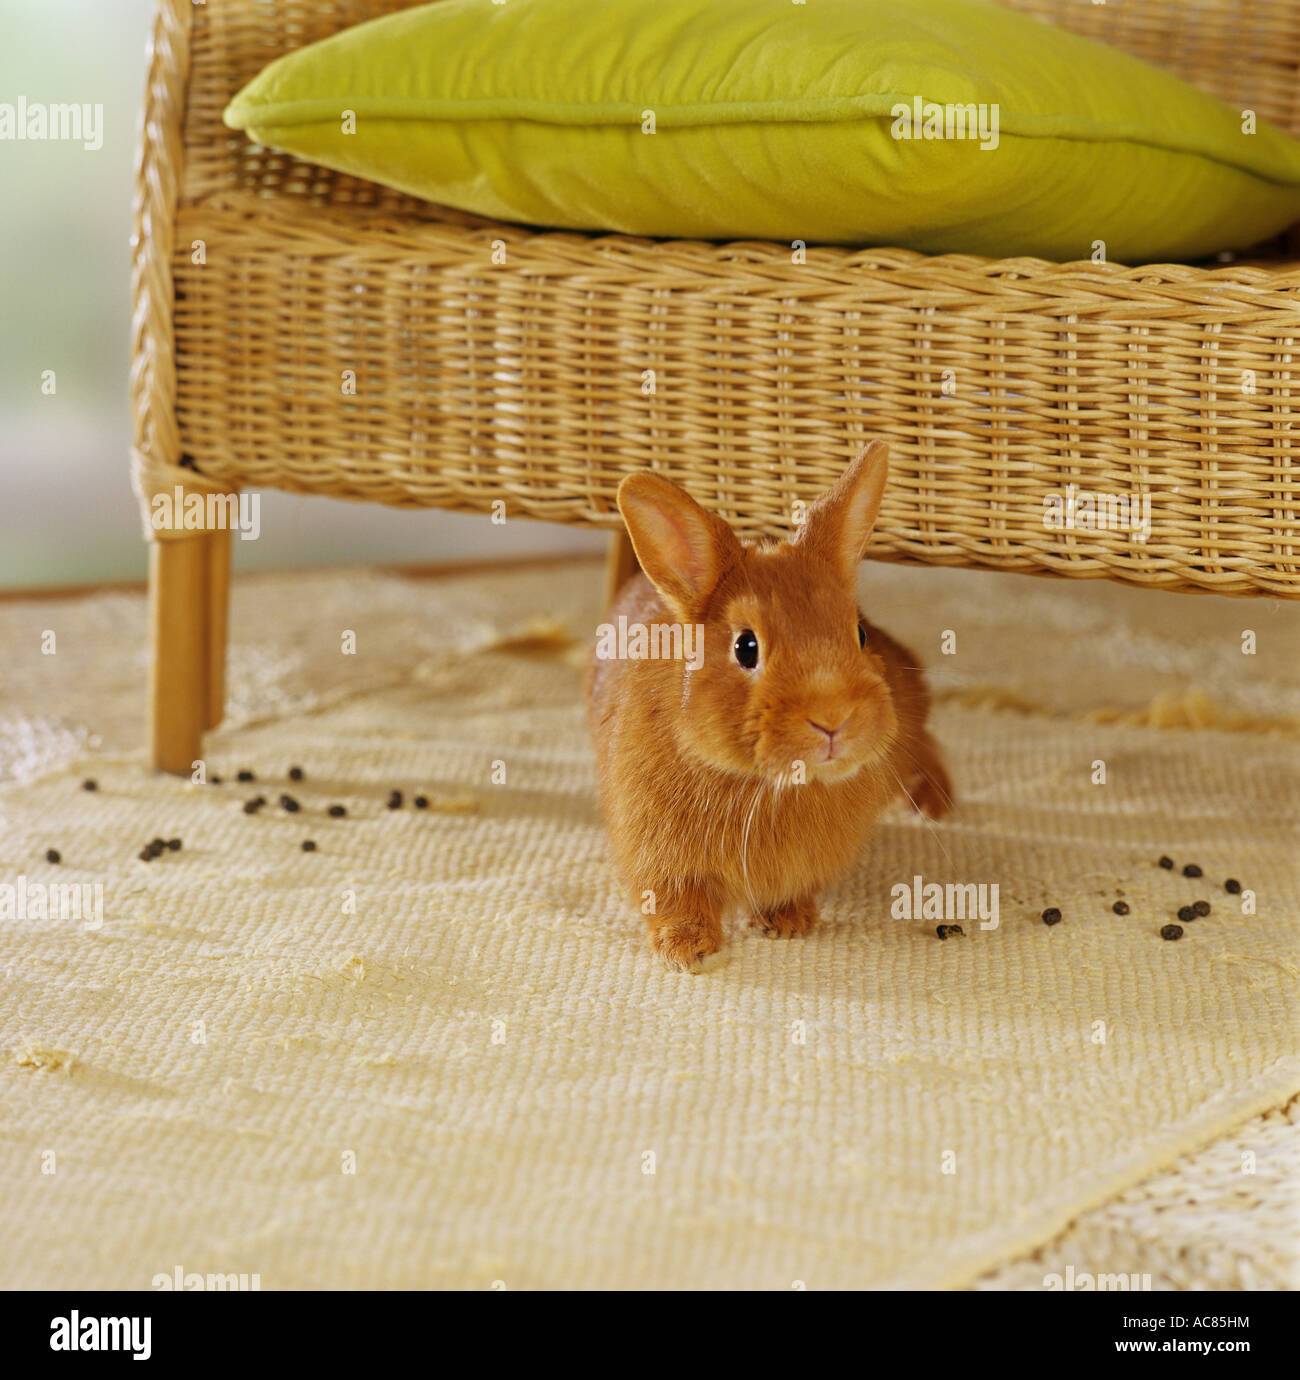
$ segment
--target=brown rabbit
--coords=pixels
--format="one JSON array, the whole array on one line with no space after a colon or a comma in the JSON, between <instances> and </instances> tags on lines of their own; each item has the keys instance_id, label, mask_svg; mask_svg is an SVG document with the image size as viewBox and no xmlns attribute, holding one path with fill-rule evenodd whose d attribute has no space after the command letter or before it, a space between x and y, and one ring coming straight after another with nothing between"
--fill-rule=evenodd
<instances>
[{"instance_id":1,"label":"brown rabbit","mask_svg":"<svg viewBox=\"0 0 1300 1380\"><path fill-rule=\"evenodd\" d=\"M745 908L752 924L781 937L805 932L815 923L818 893L854 863L880 812L902 792L933 819L951 806L950 782L938 747L925 727L930 698L914 655L865 620L857 605L855 577L879 509L887 473L887 446L877 441L862 452L787 542L743 547L724 520L702 508L681 488L654 472L630 475L621 484L617 500L642 569L622 588L609 615L612 626L625 617L627 629L672 623L702 630L702 655L626 659L594 658L587 674L587 691L604 811L619 866L647 920L651 946L672 967L688 968L721 946L723 910L736 903Z\"/></svg>"}]
</instances>

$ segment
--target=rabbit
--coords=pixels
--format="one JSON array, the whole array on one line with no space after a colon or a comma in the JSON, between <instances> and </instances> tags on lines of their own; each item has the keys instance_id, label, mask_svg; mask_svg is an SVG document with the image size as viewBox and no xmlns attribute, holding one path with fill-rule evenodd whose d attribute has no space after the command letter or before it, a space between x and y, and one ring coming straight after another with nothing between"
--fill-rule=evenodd
<instances>
[{"instance_id":1,"label":"rabbit","mask_svg":"<svg viewBox=\"0 0 1300 1380\"><path fill-rule=\"evenodd\" d=\"M671 969L688 970L721 948L723 912L740 905L754 926L774 937L806 933L816 923L818 894L852 866L882 810L902 794L931 819L941 818L952 805L952 787L939 747L927 729L929 693L914 654L867 621L857 605L857 571L876 519L888 472L888 446L877 440L860 453L787 541L743 546L726 522L662 475L646 471L624 477L616 497L641 569L622 586L607 617L633 628L675 623L702 631L702 656L636 657L592 656L585 683L604 817L621 873L646 920L650 946Z\"/></svg>"}]
</instances>

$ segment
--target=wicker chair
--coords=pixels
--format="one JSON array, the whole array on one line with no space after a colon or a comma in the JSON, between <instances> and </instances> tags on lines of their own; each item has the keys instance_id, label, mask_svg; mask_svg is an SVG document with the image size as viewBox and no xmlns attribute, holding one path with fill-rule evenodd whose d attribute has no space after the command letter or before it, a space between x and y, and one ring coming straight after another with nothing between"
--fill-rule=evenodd
<instances>
[{"instance_id":1,"label":"wicker chair","mask_svg":"<svg viewBox=\"0 0 1300 1380\"><path fill-rule=\"evenodd\" d=\"M764 243L679 242L540 231L482 221L249 144L219 119L229 97L276 55L405 4L407 0L160 0L140 139L134 255L133 476L143 506L157 493L225 493L255 485L398 505L488 511L620 530L614 492L629 469L659 467L750 535L785 532L794 505L827 485L864 436L890 440L894 474L871 555L883 559L1122 580L1156 588L1297 596L1300 592L1291 386L1300 327L1300 263L1282 251L1218 267L1068 264ZM1300 5L1287 0L1168 0L1100 7L1069 0L1010 0L1018 8L1139 54L1295 133L1300 133ZM230 534L152 529L152 758L162 769L187 772L221 713ZM1073 485L1086 492L1153 495L1153 530L1145 543L1122 531L1051 530L1043 525L1044 497ZM614 538L610 574L630 568L626 537Z\"/></svg>"}]
</instances>

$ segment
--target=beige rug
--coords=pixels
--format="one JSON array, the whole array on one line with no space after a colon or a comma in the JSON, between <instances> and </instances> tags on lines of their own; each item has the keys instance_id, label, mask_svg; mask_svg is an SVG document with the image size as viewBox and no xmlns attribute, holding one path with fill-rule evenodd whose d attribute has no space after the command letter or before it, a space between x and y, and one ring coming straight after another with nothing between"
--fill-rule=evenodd
<instances>
[{"instance_id":1,"label":"beige rug","mask_svg":"<svg viewBox=\"0 0 1300 1380\"><path fill-rule=\"evenodd\" d=\"M361 573L245 580L235 593L231 720L209 743L219 787L154 779L140 768L144 612L134 596L2 607L0 882L102 884L103 926L32 916L2 920L8 997L0 1011L2 1285L142 1288L172 1271L258 1274L263 1288L312 1287L1039 1287L1053 1271L1151 1271L1155 1284L1286 1287L1295 1259L1254 1219L1287 1192L1258 1162L1294 1155L1294 1126L1278 1109L1298 1090L1295 609L1085 585L869 566L866 609L932 663L962 808L936 830L899 810L805 940L777 943L734 928L725 953L698 977L663 973L644 949L605 860L578 689L579 645L597 619L598 567L578 566L420 585ZM1000 926L940 943L930 923L890 918L890 887L915 877L1000 885ZM1220 1186L1202 1278L1179 1277L1178 1230L1197 1239L1192 1202L1153 1231L1151 1202L1180 1200L1159 1172ZM1203 895L1215 908L1175 944L1157 937L1175 908ZM154 835L182 838L182 850L145 864L135 854ZM1205 868L1199 883L1153 866L1162 852ZM1235 875L1259 897L1247 916L1220 883ZM1051 929L1036 918L1051 903L1067 918ZM260 791L270 804L250 817L240 803ZM1249 1165L1235 1147L1277 1145ZM1242 656L1241 630L1256 631L1256 655ZM1147 724L1211 723L1196 733Z\"/></svg>"}]
</instances>

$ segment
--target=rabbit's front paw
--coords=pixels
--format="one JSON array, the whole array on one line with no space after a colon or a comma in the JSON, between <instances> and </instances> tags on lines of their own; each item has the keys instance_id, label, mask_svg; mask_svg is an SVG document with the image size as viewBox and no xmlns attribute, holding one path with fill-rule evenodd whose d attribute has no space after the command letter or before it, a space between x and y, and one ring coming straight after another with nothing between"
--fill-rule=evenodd
<instances>
[{"instance_id":1,"label":"rabbit's front paw","mask_svg":"<svg viewBox=\"0 0 1300 1380\"><path fill-rule=\"evenodd\" d=\"M811 930L817 921L817 909L815 897L801 897L776 907L757 912L750 917L750 925L771 936L788 938Z\"/></svg>"},{"instance_id":2,"label":"rabbit's front paw","mask_svg":"<svg viewBox=\"0 0 1300 1380\"><path fill-rule=\"evenodd\" d=\"M648 928L649 941L652 948L670 969L677 971L690 971L706 957L719 951L722 941L722 929L720 915L699 915L656 918Z\"/></svg>"}]
</instances>

